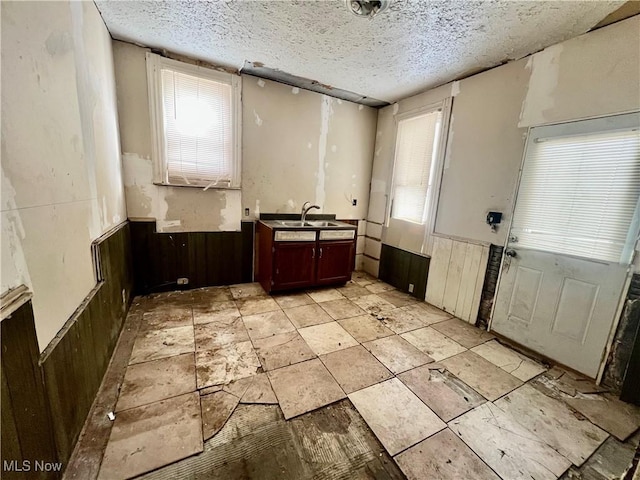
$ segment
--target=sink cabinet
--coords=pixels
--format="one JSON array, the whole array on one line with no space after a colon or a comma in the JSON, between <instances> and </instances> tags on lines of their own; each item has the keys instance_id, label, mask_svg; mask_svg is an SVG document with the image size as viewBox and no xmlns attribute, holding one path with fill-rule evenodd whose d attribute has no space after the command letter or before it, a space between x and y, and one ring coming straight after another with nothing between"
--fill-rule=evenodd
<instances>
[{"instance_id":1,"label":"sink cabinet","mask_svg":"<svg viewBox=\"0 0 640 480\"><path fill-rule=\"evenodd\" d=\"M316 269L315 254L316 256L316 242L275 242L273 250L273 283L272 288L283 289L291 289L307 287L314 285L315 281Z\"/></svg>"},{"instance_id":2,"label":"sink cabinet","mask_svg":"<svg viewBox=\"0 0 640 480\"><path fill-rule=\"evenodd\" d=\"M318 241L318 251L316 281L316 285L326 285L336 283L343 283L350 280L352 268L354 243L353 241Z\"/></svg>"},{"instance_id":3,"label":"sink cabinet","mask_svg":"<svg viewBox=\"0 0 640 480\"><path fill-rule=\"evenodd\" d=\"M292 238L286 241L277 241L277 231L258 221L256 230L257 236L256 279L267 292L290 290L324 285L341 284L350 280L353 265L355 249L355 230L353 239L321 240L317 230L313 230L313 236L309 236L309 229L305 232L307 236L307 240L296 240Z\"/></svg>"}]
</instances>

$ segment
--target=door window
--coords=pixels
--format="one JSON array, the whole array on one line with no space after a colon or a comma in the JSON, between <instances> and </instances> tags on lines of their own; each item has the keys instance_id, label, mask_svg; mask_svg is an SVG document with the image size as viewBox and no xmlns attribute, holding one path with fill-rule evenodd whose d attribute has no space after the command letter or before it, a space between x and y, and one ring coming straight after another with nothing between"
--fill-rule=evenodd
<instances>
[{"instance_id":1,"label":"door window","mask_svg":"<svg viewBox=\"0 0 640 480\"><path fill-rule=\"evenodd\" d=\"M640 194L640 113L534 128L530 130L511 232L512 240L520 247L619 263L629 263L637 240L639 217L638 201Z\"/></svg>"}]
</instances>

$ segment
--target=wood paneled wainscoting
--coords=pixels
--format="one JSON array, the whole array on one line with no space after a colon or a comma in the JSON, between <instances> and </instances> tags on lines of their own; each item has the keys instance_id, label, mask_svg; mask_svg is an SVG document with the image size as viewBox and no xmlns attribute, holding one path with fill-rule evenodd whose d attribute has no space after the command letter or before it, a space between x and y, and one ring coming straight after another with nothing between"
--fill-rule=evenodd
<instances>
[{"instance_id":1,"label":"wood paneled wainscoting","mask_svg":"<svg viewBox=\"0 0 640 480\"><path fill-rule=\"evenodd\" d=\"M131 221L132 248L134 261L135 283L135 294L145 294L153 292L175 290L181 288L194 288L251 282L253 278L253 254L254 222L242 222L240 231L210 232L189 232L161 233L156 231L156 221ZM188 279L188 284L178 286L178 279Z\"/></svg>"},{"instance_id":2,"label":"wood paneled wainscoting","mask_svg":"<svg viewBox=\"0 0 640 480\"><path fill-rule=\"evenodd\" d=\"M482 245L462 240L434 236L429 275L426 291L426 301L470 323L475 324L477 319L483 287L489 254L489 246Z\"/></svg>"},{"instance_id":3,"label":"wood paneled wainscoting","mask_svg":"<svg viewBox=\"0 0 640 480\"><path fill-rule=\"evenodd\" d=\"M25 466L29 462L29 471L3 471L2 478L59 478L80 434L109 362L130 304L133 288L133 275L129 223L125 222L93 242L92 246L97 284L43 352L39 355L30 296L25 287L10 291L8 295L3 295L3 308L1 328L2 368L2 462L16 460L15 465ZM50 462L61 462L60 469L35 470L35 461ZM23 298L17 304L16 297Z\"/></svg>"}]
</instances>

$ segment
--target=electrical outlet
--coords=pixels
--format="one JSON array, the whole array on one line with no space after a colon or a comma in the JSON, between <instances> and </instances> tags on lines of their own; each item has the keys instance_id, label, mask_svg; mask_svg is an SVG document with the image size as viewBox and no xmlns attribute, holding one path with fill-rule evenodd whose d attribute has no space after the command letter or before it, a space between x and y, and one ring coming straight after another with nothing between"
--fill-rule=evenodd
<instances>
[{"instance_id":1,"label":"electrical outlet","mask_svg":"<svg viewBox=\"0 0 640 480\"><path fill-rule=\"evenodd\" d=\"M245 216L249 216L250 214L250 210L249 208L245 208L244 210L244 214Z\"/></svg>"},{"instance_id":2,"label":"electrical outlet","mask_svg":"<svg viewBox=\"0 0 640 480\"><path fill-rule=\"evenodd\" d=\"M355 206L357 205L357 199L352 199L352 205Z\"/></svg>"},{"instance_id":3,"label":"electrical outlet","mask_svg":"<svg viewBox=\"0 0 640 480\"><path fill-rule=\"evenodd\" d=\"M413 293L414 289L414 284L409 284L408 289L409 293Z\"/></svg>"},{"instance_id":4,"label":"electrical outlet","mask_svg":"<svg viewBox=\"0 0 640 480\"><path fill-rule=\"evenodd\" d=\"M187 285L189 283L189 279L187 278L182 277L177 279L177 284L180 285Z\"/></svg>"}]
</instances>

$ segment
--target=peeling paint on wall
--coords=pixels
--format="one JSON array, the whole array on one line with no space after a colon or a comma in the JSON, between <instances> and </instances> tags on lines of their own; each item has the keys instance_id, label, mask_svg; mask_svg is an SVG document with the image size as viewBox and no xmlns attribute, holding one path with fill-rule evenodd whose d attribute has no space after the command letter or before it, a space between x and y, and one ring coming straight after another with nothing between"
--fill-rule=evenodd
<instances>
[{"instance_id":1,"label":"peeling paint on wall","mask_svg":"<svg viewBox=\"0 0 640 480\"><path fill-rule=\"evenodd\" d=\"M259 87L263 88L265 85L265 84L264 80L260 79L258 79L257 83Z\"/></svg>"}]
</instances>

